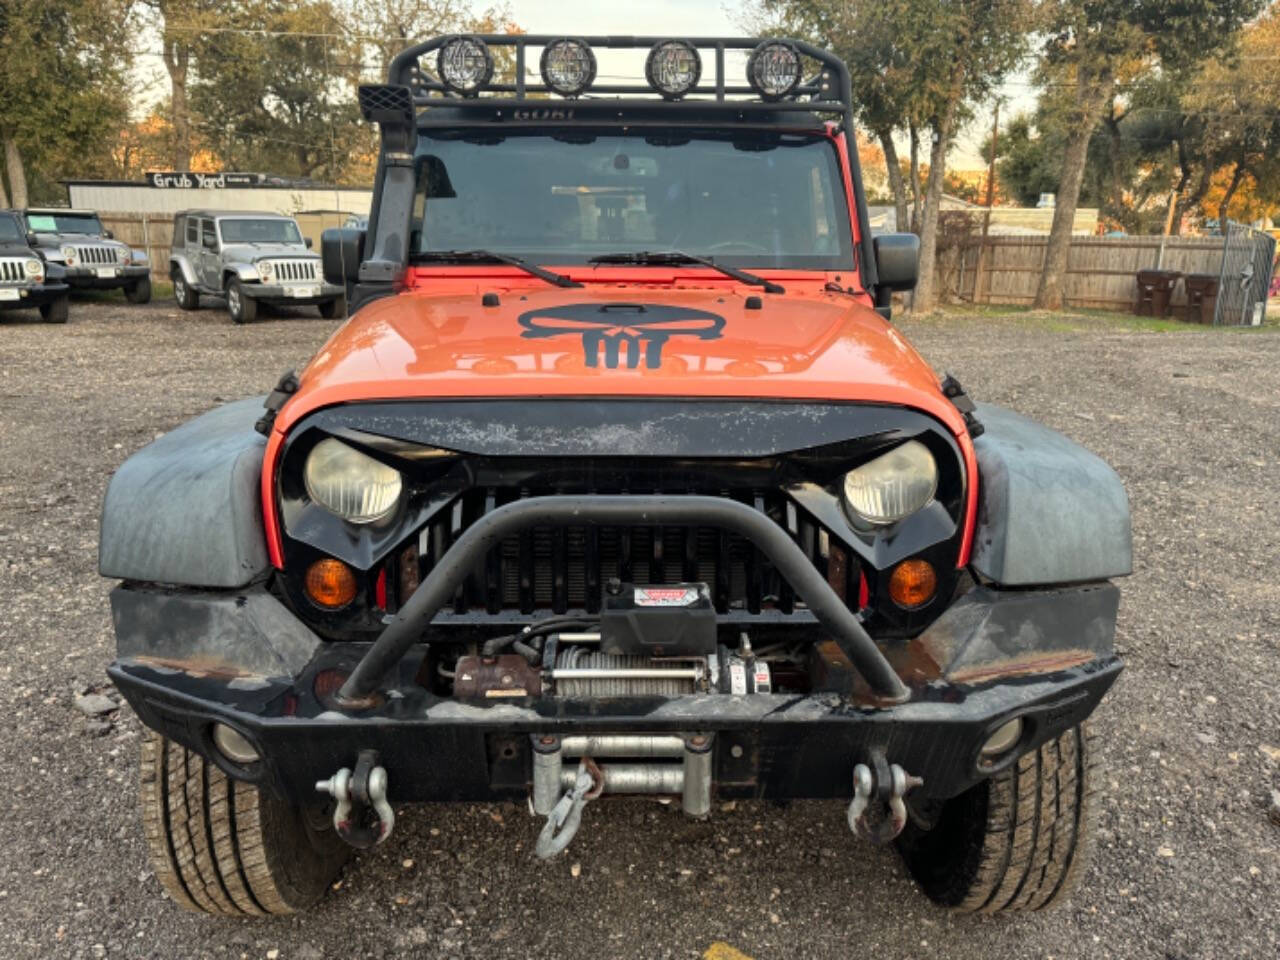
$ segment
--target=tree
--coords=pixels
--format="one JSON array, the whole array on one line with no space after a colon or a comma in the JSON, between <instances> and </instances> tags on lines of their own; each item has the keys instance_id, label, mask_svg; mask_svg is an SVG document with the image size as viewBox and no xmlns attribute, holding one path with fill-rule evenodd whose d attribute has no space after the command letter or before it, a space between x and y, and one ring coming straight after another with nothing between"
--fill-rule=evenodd
<instances>
[{"instance_id":1,"label":"tree","mask_svg":"<svg viewBox=\"0 0 1280 960\"><path fill-rule=\"evenodd\" d=\"M0 6L0 131L9 188L6 200L23 207L37 198L52 199L59 191L57 180L66 176L91 174L110 167L109 142L127 115L128 46L125 41L126 0L8 0Z\"/></svg>"},{"instance_id":2,"label":"tree","mask_svg":"<svg viewBox=\"0 0 1280 960\"><path fill-rule=\"evenodd\" d=\"M171 140L166 162L170 170L190 171L193 147L188 88L194 57L201 48L207 31L221 24L220 5L216 0L141 0L158 22L162 59L170 82L169 125Z\"/></svg>"},{"instance_id":3,"label":"tree","mask_svg":"<svg viewBox=\"0 0 1280 960\"><path fill-rule=\"evenodd\" d=\"M913 298L913 309L928 310L934 306L936 245L947 153L971 103L984 99L1025 53L1032 0L778 0L762 0L758 20L783 27L837 52L850 68L857 119L881 142L900 226L908 223L906 191L892 134L905 129L912 135L911 176L915 204L910 220L921 236L920 277ZM914 182L920 166L916 133L927 129L931 135L926 183L921 197Z\"/></svg>"},{"instance_id":4,"label":"tree","mask_svg":"<svg viewBox=\"0 0 1280 960\"><path fill-rule=\"evenodd\" d=\"M1041 309L1060 309L1071 234L1088 155L1089 144L1104 109L1120 84L1142 73L1158 69L1171 75L1190 69L1212 51L1223 48L1245 20L1257 13L1263 0L1183 0L1175 5L1163 0L1048 0L1042 5L1046 16L1042 74L1072 90L1075 103L1068 119L1069 132L1064 145L1062 169L1044 266L1033 305Z\"/></svg>"},{"instance_id":5,"label":"tree","mask_svg":"<svg viewBox=\"0 0 1280 960\"><path fill-rule=\"evenodd\" d=\"M1280 13L1274 7L1268 14L1241 31L1238 57L1207 62L1191 83L1183 102L1189 116L1200 123L1205 138L1229 173L1223 172L1221 185L1214 184L1217 204L1213 214L1222 226L1239 189L1248 186L1259 202L1255 209L1265 208L1268 193L1273 201L1280 191L1280 75L1276 70L1275 56L1280 47Z\"/></svg>"},{"instance_id":6,"label":"tree","mask_svg":"<svg viewBox=\"0 0 1280 960\"><path fill-rule=\"evenodd\" d=\"M353 91L360 65L358 43L346 34L340 12L329 0L309 0L295 5L278 0L239 0L221 8L225 29L203 37L190 94L199 129L213 150L233 169L261 169L288 176L324 178L341 183L352 159L370 151L370 132L360 124Z\"/></svg>"}]
</instances>

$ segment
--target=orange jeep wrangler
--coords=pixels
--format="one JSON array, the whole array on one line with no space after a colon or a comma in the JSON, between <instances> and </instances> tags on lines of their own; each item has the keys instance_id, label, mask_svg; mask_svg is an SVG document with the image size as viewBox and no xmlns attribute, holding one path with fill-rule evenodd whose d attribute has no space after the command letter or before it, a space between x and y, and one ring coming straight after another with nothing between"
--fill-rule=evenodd
<instances>
[{"instance_id":1,"label":"orange jeep wrangler","mask_svg":"<svg viewBox=\"0 0 1280 960\"><path fill-rule=\"evenodd\" d=\"M141 763L143 823L157 878L178 904L216 914L284 913L308 906L330 885L350 851L389 839L396 804L525 799L541 819L536 855L551 858L604 811L601 795L671 795L691 818L711 816L715 798L826 798L846 804L852 834L897 845L925 894L949 908L992 911L1041 907L1063 898L1081 872L1090 831L1094 760L1084 723L1122 669L1112 646L1119 593L1110 581L1131 571L1126 491L1108 466L1064 437L1004 409L974 403L953 377L939 378L889 322L891 294L914 287L918 244L912 235L871 236L854 138L849 72L834 55L790 40L445 36L411 47L392 62L388 83L359 89L362 115L380 126L381 149L368 228L328 230L322 244L326 279L346 284L354 311L303 371L262 397L231 403L170 432L125 462L109 486L101 526L100 573L123 581L111 594L118 655L108 672L147 728ZM645 82L598 80L596 50L645 55Z\"/></svg>"}]
</instances>

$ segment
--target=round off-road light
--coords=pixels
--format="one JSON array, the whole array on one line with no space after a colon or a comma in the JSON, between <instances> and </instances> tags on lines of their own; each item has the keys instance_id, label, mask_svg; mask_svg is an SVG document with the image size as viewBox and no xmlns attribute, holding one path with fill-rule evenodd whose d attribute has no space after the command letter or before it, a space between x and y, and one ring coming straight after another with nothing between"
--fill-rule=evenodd
<instances>
[{"instance_id":1,"label":"round off-road light","mask_svg":"<svg viewBox=\"0 0 1280 960\"><path fill-rule=\"evenodd\" d=\"M260 754L245 736L232 727L221 723L214 723L212 733L212 739L218 750L228 759L235 763L243 766L255 763L260 760Z\"/></svg>"},{"instance_id":2,"label":"round off-road light","mask_svg":"<svg viewBox=\"0 0 1280 960\"><path fill-rule=\"evenodd\" d=\"M449 40L438 50L437 69L442 81L448 89L464 96L474 96L491 80L494 69L494 62L486 44L472 37L459 36Z\"/></svg>"},{"instance_id":3,"label":"round off-road light","mask_svg":"<svg viewBox=\"0 0 1280 960\"><path fill-rule=\"evenodd\" d=\"M318 606L326 609L335 610L348 605L355 597L357 588L354 573L347 565L333 558L325 558L314 562L307 570L304 581L304 587L308 598Z\"/></svg>"},{"instance_id":4,"label":"round off-road light","mask_svg":"<svg viewBox=\"0 0 1280 960\"><path fill-rule=\"evenodd\" d=\"M799 84L801 77L801 63L798 51L791 43L778 40L768 40L757 46L748 59L747 76L749 84L767 101L776 101L790 94Z\"/></svg>"},{"instance_id":5,"label":"round off-road light","mask_svg":"<svg viewBox=\"0 0 1280 960\"><path fill-rule=\"evenodd\" d=\"M586 43L578 39L566 38L552 41L544 47L540 60L540 72L546 86L564 97L575 97L580 95L588 88L595 78L597 67L595 55Z\"/></svg>"},{"instance_id":6,"label":"round off-road light","mask_svg":"<svg viewBox=\"0 0 1280 960\"><path fill-rule=\"evenodd\" d=\"M698 84L701 71L701 59L695 47L686 40L667 40L656 43L647 56L645 70L648 83L666 99L679 99Z\"/></svg>"},{"instance_id":7,"label":"round off-road light","mask_svg":"<svg viewBox=\"0 0 1280 960\"><path fill-rule=\"evenodd\" d=\"M915 440L909 440L847 473L843 483L844 500L853 520L874 525L885 525L898 522L925 506L935 495L938 479L937 465L932 454L925 445Z\"/></svg>"},{"instance_id":8,"label":"round off-road light","mask_svg":"<svg viewBox=\"0 0 1280 960\"><path fill-rule=\"evenodd\" d=\"M999 757L1015 747L1021 739L1023 728L1023 718L1017 717L1007 722L996 729L980 748L980 755L982 759L989 761Z\"/></svg>"},{"instance_id":9,"label":"round off-road light","mask_svg":"<svg viewBox=\"0 0 1280 960\"><path fill-rule=\"evenodd\" d=\"M894 603L903 609L913 609L922 606L934 597L937 589L937 575L932 565L923 559L913 558L901 562L891 573L889 584L889 594Z\"/></svg>"}]
</instances>

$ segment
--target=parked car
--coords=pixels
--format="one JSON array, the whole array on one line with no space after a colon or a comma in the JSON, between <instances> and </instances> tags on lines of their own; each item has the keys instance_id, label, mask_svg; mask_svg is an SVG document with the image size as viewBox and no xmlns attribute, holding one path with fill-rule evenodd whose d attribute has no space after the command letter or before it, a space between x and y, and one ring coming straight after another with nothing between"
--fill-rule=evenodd
<instances>
[{"instance_id":1,"label":"parked car","mask_svg":"<svg viewBox=\"0 0 1280 960\"><path fill-rule=\"evenodd\" d=\"M66 323L69 315L69 287L65 281L63 268L58 264L44 261L30 248L21 211L0 210L0 310L11 310L37 308L45 321L51 323Z\"/></svg>"},{"instance_id":2,"label":"parked car","mask_svg":"<svg viewBox=\"0 0 1280 960\"><path fill-rule=\"evenodd\" d=\"M322 317L331 318L342 316L346 309L343 285L327 283L322 274L319 256L311 251L295 220L288 216L250 212L232 212L213 210L186 210L175 215L170 260L170 273L176 301L184 311L198 308L201 295L222 297L234 323L253 322L262 303L273 306L317 306Z\"/></svg>"},{"instance_id":3,"label":"parked car","mask_svg":"<svg viewBox=\"0 0 1280 960\"><path fill-rule=\"evenodd\" d=\"M114 239L112 232L104 227L95 211L54 208L26 208L22 213L31 245L47 263L56 264L63 268L65 281L73 291L86 290L122 289L128 302L138 304L148 303L151 297L150 263L146 253Z\"/></svg>"},{"instance_id":4,"label":"parked car","mask_svg":"<svg viewBox=\"0 0 1280 960\"><path fill-rule=\"evenodd\" d=\"M1121 578L1132 568L1128 498L1114 471L1065 437L1003 408L975 402L954 377L938 377L890 322L891 295L916 284L918 239L869 233L845 63L811 44L780 40L659 41L649 49L646 81L590 92L595 54L583 40L522 35L434 38L395 57L388 83L359 89L362 114L382 127L372 230L327 230L321 244L328 282L352 284L355 312L299 375L286 374L269 396L230 403L169 432L123 464L109 485L101 522L100 573L121 580L110 596L118 653L108 672L143 723L141 811L155 875L176 903L216 914L280 913L305 908L329 889L350 848L386 842L404 803L527 800L544 822L533 852L552 858L593 821L587 804L603 794L667 795L691 817L711 817L717 797L838 799L854 835L897 844L911 875L936 903L959 910L1028 910L1060 902L1083 874L1100 776L1085 722L1122 670L1113 644ZM544 84L490 85L494 60L542 63ZM735 52L750 54L745 79L725 76ZM632 51L650 42L610 36L595 45Z\"/></svg>"}]
</instances>

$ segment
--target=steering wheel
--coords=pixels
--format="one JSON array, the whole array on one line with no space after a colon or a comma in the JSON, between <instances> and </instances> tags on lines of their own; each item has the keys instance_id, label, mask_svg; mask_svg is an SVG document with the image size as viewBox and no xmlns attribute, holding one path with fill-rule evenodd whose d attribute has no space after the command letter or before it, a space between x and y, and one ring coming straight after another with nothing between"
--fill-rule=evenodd
<instances>
[{"instance_id":1,"label":"steering wheel","mask_svg":"<svg viewBox=\"0 0 1280 960\"><path fill-rule=\"evenodd\" d=\"M749 241L735 240L731 240L709 245L706 249L708 252L715 253L715 252L728 251L735 248L765 255L771 255L771 251L760 245Z\"/></svg>"}]
</instances>

